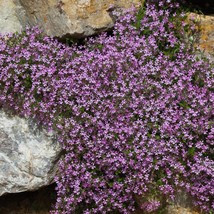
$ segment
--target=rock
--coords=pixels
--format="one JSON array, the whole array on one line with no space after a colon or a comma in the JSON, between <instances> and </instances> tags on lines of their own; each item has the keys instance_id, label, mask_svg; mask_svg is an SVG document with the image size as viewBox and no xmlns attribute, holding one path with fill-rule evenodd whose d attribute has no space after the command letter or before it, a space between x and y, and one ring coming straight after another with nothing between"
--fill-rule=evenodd
<instances>
[{"instance_id":1,"label":"rock","mask_svg":"<svg viewBox=\"0 0 214 214\"><path fill-rule=\"evenodd\" d=\"M33 121L29 119L25 119L15 116L9 117L4 111L0 110L0 196L7 193L16 193L26 191L31 191L39 189L41 187L48 185L52 183L57 169L56 164L60 156L62 150L60 146L56 141L54 134L50 133L45 130L41 130Z\"/></svg>"},{"instance_id":2,"label":"rock","mask_svg":"<svg viewBox=\"0 0 214 214\"><path fill-rule=\"evenodd\" d=\"M192 198L188 195L183 190L181 191L177 191L177 193L175 195L175 202L174 200L173 204L167 205L165 209L165 213L163 214L199 214L199 211L194 207Z\"/></svg>"},{"instance_id":3,"label":"rock","mask_svg":"<svg viewBox=\"0 0 214 214\"><path fill-rule=\"evenodd\" d=\"M7 33L13 33L17 31L19 32L22 30L22 26L18 19L16 12L16 6L13 1L14 0L0 0L0 33L4 34Z\"/></svg>"},{"instance_id":4,"label":"rock","mask_svg":"<svg viewBox=\"0 0 214 214\"><path fill-rule=\"evenodd\" d=\"M209 54L214 56L214 16L208 15L202 15L194 13L190 13L189 15L188 13L188 19L192 19L198 22L200 35L199 36L199 42L197 45L201 50L205 52L205 54Z\"/></svg>"},{"instance_id":5,"label":"rock","mask_svg":"<svg viewBox=\"0 0 214 214\"><path fill-rule=\"evenodd\" d=\"M199 214L199 212L192 210L192 209L179 206L169 206L166 212L164 213L167 214Z\"/></svg>"},{"instance_id":6,"label":"rock","mask_svg":"<svg viewBox=\"0 0 214 214\"><path fill-rule=\"evenodd\" d=\"M143 200L141 197L137 196L135 198L137 203L140 208L145 202L150 201L150 202L154 200L160 201L162 206L157 210L151 213L153 213L172 214L203 214L197 210L193 203L192 197L189 195L183 190L177 190L176 194L175 192L175 197L173 201L169 200L170 199L165 196L161 195L155 198L153 196L147 197L147 200ZM143 211L139 209L135 211L131 214L140 214L149 213L151 212L143 212Z\"/></svg>"},{"instance_id":7,"label":"rock","mask_svg":"<svg viewBox=\"0 0 214 214\"><path fill-rule=\"evenodd\" d=\"M208 16L198 15L198 19L200 20L200 41L199 45L200 49L205 50L203 51L207 52L211 54L214 54L214 16Z\"/></svg>"},{"instance_id":8,"label":"rock","mask_svg":"<svg viewBox=\"0 0 214 214\"><path fill-rule=\"evenodd\" d=\"M119 8L128 8L134 5L136 6L143 2L142 0L78 0L80 1L72 0L12 0L0 0L0 12L3 11L3 15L0 15L0 33L19 31L27 26L27 25L34 26L36 25L43 29L44 33L50 36L61 37L71 36L79 38L89 36L98 33L98 32L107 30L113 27L114 22L109 9L113 10Z\"/></svg>"}]
</instances>

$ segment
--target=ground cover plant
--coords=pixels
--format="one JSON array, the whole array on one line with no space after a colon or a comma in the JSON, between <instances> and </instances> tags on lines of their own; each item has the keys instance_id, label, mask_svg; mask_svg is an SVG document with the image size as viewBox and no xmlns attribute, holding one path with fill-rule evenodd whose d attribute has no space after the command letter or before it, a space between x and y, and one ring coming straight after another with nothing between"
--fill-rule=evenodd
<instances>
[{"instance_id":1,"label":"ground cover plant","mask_svg":"<svg viewBox=\"0 0 214 214\"><path fill-rule=\"evenodd\" d=\"M41 125L55 131L66 153L59 163L59 174L56 178L57 188L57 201L55 207L51 213L56 214L85 213L132 213L137 207L148 213L153 212L157 213L163 205L172 202L177 191L184 191L191 196L197 208L207 213L214 209L214 167L213 150L214 138L213 115L214 111L213 74L213 67L208 60L197 58L191 45L192 37L188 37L189 27L183 21L185 17L183 13L178 12L179 5L168 1L147 1L146 7L137 11L133 8L123 14L115 13L119 17L111 36L104 33L95 38L88 39L85 46L79 47L73 45L69 47L62 44L51 38L42 36L41 32L36 28L28 29L21 34L14 34L0 37L0 107L22 116L34 118Z\"/></svg>"}]
</instances>

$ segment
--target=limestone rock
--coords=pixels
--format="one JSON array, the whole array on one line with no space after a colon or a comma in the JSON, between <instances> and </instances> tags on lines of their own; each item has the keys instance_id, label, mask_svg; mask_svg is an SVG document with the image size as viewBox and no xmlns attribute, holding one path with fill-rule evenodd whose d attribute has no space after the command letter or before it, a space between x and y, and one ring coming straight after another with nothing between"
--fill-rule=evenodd
<instances>
[{"instance_id":1,"label":"limestone rock","mask_svg":"<svg viewBox=\"0 0 214 214\"><path fill-rule=\"evenodd\" d=\"M165 210L165 214L199 214L199 211L195 209L194 204L193 206L193 201L191 197L185 193L185 191L181 190L183 191L177 191L177 193L175 195L175 200L173 204L167 205Z\"/></svg>"},{"instance_id":2,"label":"limestone rock","mask_svg":"<svg viewBox=\"0 0 214 214\"><path fill-rule=\"evenodd\" d=\"M154 198L153 196L147 197L147 199L146 201L151 201L155 199L161 202L162 206L160 209L155 212L151 212L154 213L171 214L197 214L202 213L197 210L193 203L192 197L189 195L183 190L177 190L177 193L176 191L175 196L174 201L169 200L169 198L159 195L159 197ZM137 196L135 197L137 204L138 202L139 207L143 205L145 202L141 197ZM142 210L139 209L135 211L131 214L143 214Z\"/></svg>"},{"instance_id":3,"label":"limestone rock","mask_svg":"<svg viewBox=\"0 0 214 214\"><path fill-rule=\"evenodd\" d=\"M113 27L114 22L109 9L125 8L129 8L133 5L136 6L141 4L144 0L0 0L0 14L3 10L3 14L0 17L0 32L4 33L9 32L19 31L24 28L28 25L33 26L38 26L43 29L44 33L51 36L62 37L70 36L75 37L84 37L95 34L101 31L107 30Z\"/></svg>"},{"instance_id":4,"label":"limestone rock","mask_svg":"<svg viewBox=\"0 0 214 214\"><path fill-rule=\"evenodd\" d=\"M33 121L29 119L25 119L15 116L9 117L4 111L0 110L0 196L7 193L15 193L19 192L36 190L43 186L51 184L56 173L56 164L60 156L62 150L60 146L56 141L53 133L48 132L45 130L41 130Z\"/></svg>"},{"instance_id":5,"label":"limestone rock","mask_svg":"<svg viewBox=\"0 0 214 214\"><path fill-rule=\"evenodd\" d=\"M202 15L193 13L189 13L191 14L188 14L188 19L190 19L195 20L198 24L200 34L199 37L199 43L197 44L200 49L206 53L204 54L209 54L214 55L214 16L212 15Z\"/></svg>"},{"instance_id":6,"label":"limestone rock","mask_svg":"<svg viewBox=\"0 0 214 214\"><path fill-rule=\"evenodd\" d=\"M199 20L200 18L200 33L201 31L200 39L200 43L199 45L201 49L206 51L207 52L211 54L214 54L214 16L204 16L200 15Z\"/></svg>"},{"instance_id":7,"label":"limestone rock","mask_svg":"<svg viewBox=\"0 0 214 214\"><path fill-rule=\"evenodd\" d=\"M192 210L192 209L179 206L169 206L166 213L164 214L199 214L199 212Z\"/></svg>"},{"instance_id":8,"label":"limestone rock","mask_svg":"<svg viewBox=\"0 0 214 214\"><path fill-rule=\"evenodd\" d=\"M0 0L0 33L4 34L7 33L13 33L17 31L20 32L22 29L21 23L20 23L16 14L16 10L17 6L14 4L13 0Z\"/></svg>"}]
</instances>

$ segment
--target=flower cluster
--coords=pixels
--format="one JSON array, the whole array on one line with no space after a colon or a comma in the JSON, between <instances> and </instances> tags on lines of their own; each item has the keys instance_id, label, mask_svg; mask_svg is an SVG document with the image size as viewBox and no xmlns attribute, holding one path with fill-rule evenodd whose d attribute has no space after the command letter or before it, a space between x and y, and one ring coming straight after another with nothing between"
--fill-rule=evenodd
<instances>
[{"instance_id":1,"label":"flower cluster","mask_svg":"<svg viewBox=\"0 0 214 214\"><path fill-rule=\"evenodd\" d=\"M214 164L213 155L214 133L213 118L214 108L213 77L214 69L208 61L197 58L189 45L180 39L184 32L178 32L177 24L175 20L182 19L183 15L179 16L176 11L177 4L173 5L168 1L158 1L159 8L153 3L149 3L139 12L132 9L121 16L116 23L112 35L102 34L95 38L88 39L87 45L80 47L73 45L69 47L61 44L52 38L44 37L37 28L27 30L21 34L2 36L0 40L0 106L22 116L34 118L40 124L54 130L66 153L59 163L59 174L56 179L57 187L57 200L53 214L90 213L129 213L138 208L148 212L152 212L158 209L165 198L173 201L176 191L186 191L194 200L195 206L207 212L214 209L214 204L212 200L214 193Z\"/></svg>"}]
</instances>

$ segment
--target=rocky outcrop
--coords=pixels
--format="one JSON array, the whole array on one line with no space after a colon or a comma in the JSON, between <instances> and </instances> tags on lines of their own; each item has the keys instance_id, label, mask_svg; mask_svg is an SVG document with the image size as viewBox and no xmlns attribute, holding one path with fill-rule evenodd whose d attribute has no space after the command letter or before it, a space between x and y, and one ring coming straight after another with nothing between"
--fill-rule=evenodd
<instances>
[{"instance_id":1,"label":"rocky outcrop","mask_svg":"<svg viewBox=\"0 0 214 214\"><path fill-rule=\"evenodd\" d=\"M4 34L7 33L12 33L18 31L19 33L22 29L22 26L19 20L18 19L16 12L17 7L14 3L13 0L0 0L0 33Z\"/></svg>"},{"instance_id":2,"label":"rocky outcrop","mask_svg":"<svg viewBox=\"0 0 214 214\"><path fill-rule=\"evenodd\" d=\"M206 15L207 16L201 15L197 15L197 19L199 20L200 24L200 40L199 47L206 52L211 53L209 54L214 54L214 16L210 16Z\"/></svg>"},{"instance_id":3,"label":"rocky outcrop","mask_svg":"<svg viewBox=\"0 0 214 214\"><path fill-rule=\"evenodd\" d=\"M134 5L136 6L143 2L142 0L72 0L0 0L0 32L2 33L19 31L27 26L27 25L34 26L36 25L43 29L44 33L51 36L61 37L70 36L79 38L84 37L95 34L101 31L107 30L113 27L114 22L113 18L111 14L112 10L120 8L128 8Z\"/></svg>"},{"instance_id":4,"label":"rocky outcrop","mask_svg":"<svg viewBox=\"0 0 214 214\"><path fill-rule=\"evenodd\" d=\"M197 22L197 26L199 31L199 37L197 47L198 47L206 54L210 54L212 59L214 60L214 15L204 15L193 13L189 13L188 16L188 20L193 20Z\"/></svg>"},{"instance_id":5,"label":"rocky outcrop","mask_svg":"<svg viewBox=\"0 0 214 214\"><path fill-rule=\"evenodd\" d=\"M175 192L175 196L173 201L170 200L163 195L159 195L159 198L156 198L156 200L160 201L162 206L157 210L151 213L173 214L203 214L194 206L193 202L192 197L185 192L185 190L177 190L177 192ZM137 201L139 207L143 206L144 208L145 204L145 200L141 200L143 199L140 197L136 197L136 203ZM137 210L132 213L133 214L143 214L142 210L140 209ZM155 199L153 195L152 197L146 199L149 201L151 201ZM150 212L145 212L148 213Z\"/></svg>"},{"instance_id":6,"label":"rocky outcrop","mask_svg":"<svg viewBox=\"0 0 214 214\"><path fill-rule=\"evenodd\" d=\"M0 196L7 193L15 193L19 192L36 190L43 186L51 184L56 173L56 164L60 156L61 152L61 146L57 143L53 134L44 130L41 130L33 121L29 119L25 119L15 116L11 117L1 110L0 111Z\"/></svg>"}]
</instances>

